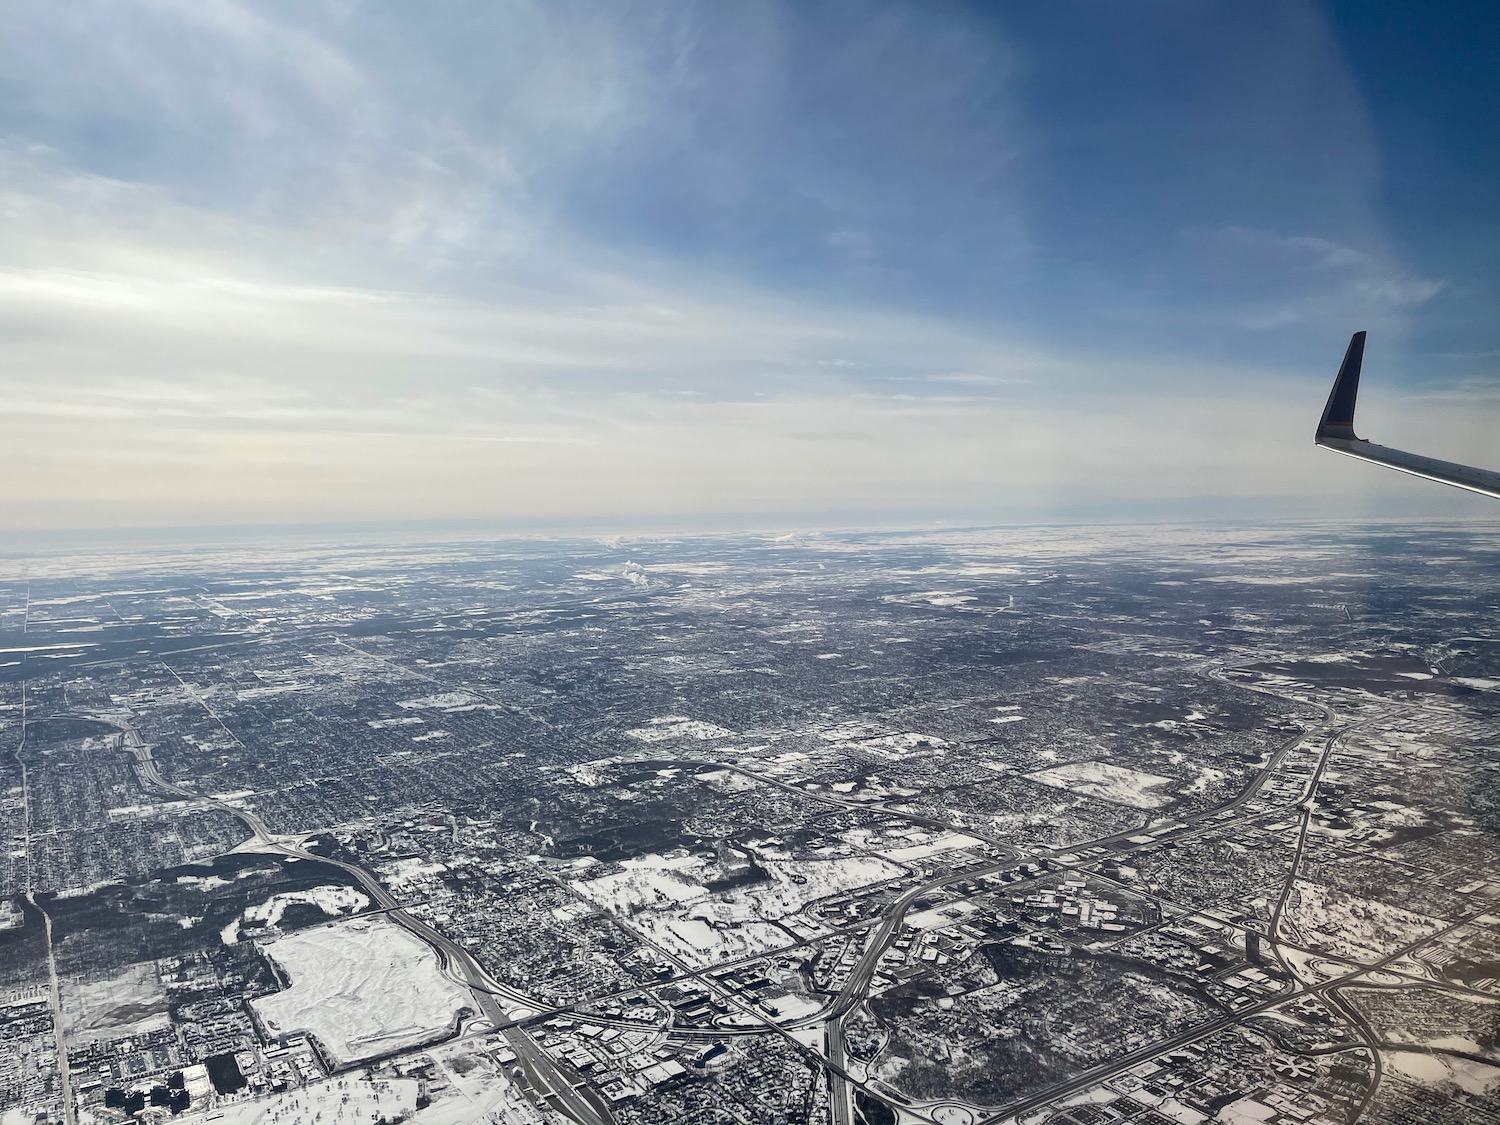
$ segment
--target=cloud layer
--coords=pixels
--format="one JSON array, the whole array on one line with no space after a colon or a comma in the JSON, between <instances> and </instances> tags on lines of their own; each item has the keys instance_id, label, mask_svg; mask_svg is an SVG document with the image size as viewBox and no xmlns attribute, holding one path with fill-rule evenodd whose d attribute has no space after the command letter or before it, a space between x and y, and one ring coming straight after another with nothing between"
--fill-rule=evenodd
<instances>
[{"instance_id":1,"label":"cloud layer","mask_svg":"<svg viewBox=\"0 0 1500 1125\"><path fill-rule=\"evenodd\" d=\"M1421 386L1399 378L1410 321L1461 282L1407 265L1383 236L1371 186L1335 205L1322 180L1277 203L1275 176L1374 166L1371 134L1328 29L1290 5L1219 70L1181 75L1222 124L1254 123L1277 161L1259 195L1199 174L1192 201L1142 200L1169 187L1202 120L1176 121L1133 65L1081 105L1047 93L1066 66L1054 27L1006 26L957 7L488 4L442 10L156 1L21 7L0 61L0 514L12 528L434 518L696 517L725 513L1098 510L1174 502L1211 514L1225 498L1275 497L1302 515L1311 496L1414 497L1414 491L1313 452L1307 437L1348 330L1372 329L1369 429L1436 440L1431 452L1481 458L1500 411L1484 368ZM1152 48L1172 59L1224 50L1237 31L1179 12ZM1273 55L1287 78L1280 105L1263 105L1241 89L1245 71ZM1112 158L1118 182L1074 182ZM1120 144L1166 131L1130 161Z\"/></svg>"}]
</instances>

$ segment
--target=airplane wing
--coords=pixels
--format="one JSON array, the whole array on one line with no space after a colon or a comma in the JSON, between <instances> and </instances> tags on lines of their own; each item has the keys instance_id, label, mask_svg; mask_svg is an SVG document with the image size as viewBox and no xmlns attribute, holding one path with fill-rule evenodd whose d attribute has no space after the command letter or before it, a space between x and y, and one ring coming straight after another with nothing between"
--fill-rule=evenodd
<instances>
[{"instance_id":1,"label":"airplane wing","mask_svg":"<svg viewBox=\"0 0 1500 1125\"><path fill-rule=\"evenodd\" d=\"M1360 331L1354 333L1327 402L1315 436L1316 444L1345 455L1387 466L1402 472L1494 497L1500 498L1500 473L1417 455L1366 441L1354 434L1353 422L1366 334Z\"/></svg>"}]
</instances>

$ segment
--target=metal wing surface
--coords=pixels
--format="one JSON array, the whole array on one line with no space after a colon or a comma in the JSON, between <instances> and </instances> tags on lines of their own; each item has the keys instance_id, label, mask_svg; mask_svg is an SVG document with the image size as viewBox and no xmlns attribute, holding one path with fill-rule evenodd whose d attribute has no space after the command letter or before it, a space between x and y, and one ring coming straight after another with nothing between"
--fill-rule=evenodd
<instances>
[{"instance_id":1,"label":"metal wing surface","mask_svg":"<svg viewBox=\"0 0 1500 1125\"><path fill-rule=\"evenodd\" d=\"M1398 471L1494 497L1500 498L1500 473L1419 455L1384 446L1359 438L1352 429L1366 334L1364 330L1354 333L1332 389L1315 436L1316 444L1345 455L1383 465Z\"/></svg>"}]
</instances>

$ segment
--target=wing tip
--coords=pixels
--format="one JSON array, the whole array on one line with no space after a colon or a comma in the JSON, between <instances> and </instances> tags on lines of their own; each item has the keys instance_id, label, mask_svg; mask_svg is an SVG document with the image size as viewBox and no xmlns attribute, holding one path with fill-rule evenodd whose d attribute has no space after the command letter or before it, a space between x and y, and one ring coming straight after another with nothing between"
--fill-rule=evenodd
<instances>
[{"instance_id":1,"label":"wing tip","mask_svg":"<svg viewBox=\"0 0 1500 1125\"><path fill-rule=\"evenodd\" d=\"M1366 335L1366 331L1361 330L1353 333L1342 363L1336 376L1315 435L1315 442L1322 445L1326 439L1358 440L1353 428L1353 424Z\"/></svg>"}]
</instances>

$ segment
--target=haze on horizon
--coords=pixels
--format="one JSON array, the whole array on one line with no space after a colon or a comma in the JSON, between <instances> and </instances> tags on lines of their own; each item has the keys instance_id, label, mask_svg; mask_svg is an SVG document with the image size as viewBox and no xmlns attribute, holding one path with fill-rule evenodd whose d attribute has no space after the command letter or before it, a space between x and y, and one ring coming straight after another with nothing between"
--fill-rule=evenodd
<instances>
[{"instance_id":1,"label":"haze on horizon","mask_svg":"<svg viewBox=\"0 0 1500 1125\"><path fill-rule=\"evenodd\" d=\"M480 3L426 6L167 0L51 4L16 1L0 8L0 526L26 529L434 519L563 520L841 512L1402 514L1494 515L1486 501L1316 452L1311 432L1350 331L1370 330L1360 431L1407 449L1494 467L1500 430L1498 18L1487 5L1198 4Z\"/></svg>"}]
</instances>

